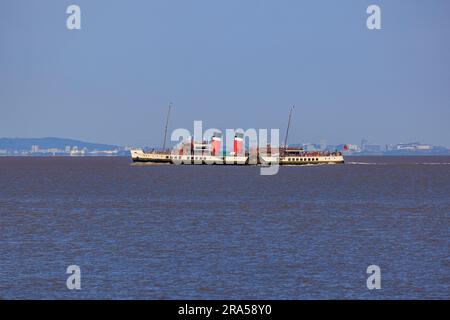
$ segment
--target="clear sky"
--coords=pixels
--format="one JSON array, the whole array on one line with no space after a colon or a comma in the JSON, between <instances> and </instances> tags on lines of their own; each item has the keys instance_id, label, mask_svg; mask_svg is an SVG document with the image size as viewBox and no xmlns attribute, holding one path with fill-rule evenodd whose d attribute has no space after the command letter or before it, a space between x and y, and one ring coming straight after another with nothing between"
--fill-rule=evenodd
<instances>
[{"instance_id":1,"label":"clear sky","mask_svg":"<svg viewBox=\"0 0 450 320\"><path fill-rule=\"evenodd\" d=\"M383 1L379 0L276 0L144 0L140 1L62 0L0 0L0 137L37 137L54 136L125 145L159 145L162 140L165 114L170 100L174 103L170 128L192 128L194 120L204 120L204 127L229 128L276 128L285 129L289 107L296 104L289 142L359 143L361 137L377 144L417 141L450 147L450 0ZM366 9L371 3L381 6L382 30L368 30L366 26ZM66 9L71 3L81 6L81 30L68 30Z\"/></svg>"}]
</instances>

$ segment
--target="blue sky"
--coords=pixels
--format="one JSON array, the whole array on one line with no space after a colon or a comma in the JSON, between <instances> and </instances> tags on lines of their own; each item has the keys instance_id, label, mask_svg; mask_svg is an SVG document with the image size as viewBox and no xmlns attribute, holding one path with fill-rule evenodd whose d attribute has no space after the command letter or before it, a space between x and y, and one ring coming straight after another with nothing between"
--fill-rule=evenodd
<instances>
[{"instance_id":1,"label":"blue sky","mask_svg":"<svg viewBox=\"0 0 450 320\"><path fill-rule=\"evenodd\" d=\"M289 142L359 143L361 137L378 144L417 141L450 147L450 0L418 1L311 0L307 1L202 0L88 1L84 0L48 1L0 0L0 137L33 137L54 136L125 145L159 145L162 140L165 114L170 100L174 103L170 128L192 128L194 120L204 120L204 127L229 128L280 128L284 132L290 105L296 104ZM382 12L382 30L371 31L366 28L366 7L371 4L380 5ZM69 31L66 27L66 7L71 4L80 5L82 13L82 29Z\"/></svg>"}]
</instances>

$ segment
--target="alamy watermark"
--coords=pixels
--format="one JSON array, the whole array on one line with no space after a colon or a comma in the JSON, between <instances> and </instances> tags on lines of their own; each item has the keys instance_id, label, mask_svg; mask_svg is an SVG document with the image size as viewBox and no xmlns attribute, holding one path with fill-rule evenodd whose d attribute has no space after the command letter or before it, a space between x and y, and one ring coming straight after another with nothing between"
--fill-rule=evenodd
<instances>
[{"instance_id":1,"label":"alamy watermark","mask_svg":"<svg viewBox=\"0 0 450 320\"><path fill-rule=\"evenodd\" d=\"M381 289L381 270L379 266L375 265L372 265L368 266L366 271L370 276L367 278L366 285L369 290L377 289Z\"/></svg>"},{"instance_id":2,"label":"alamy watermark","mask_svg":"<svg viewBox=\"0 0 450 320\"><path fill-rule=\"evenodd\" d=\"M261 175L274 175L278 173L279 169L280 146L279 141L279 129L260 129L250 128L246 130L240 129L225 129L225 140L228 150L231 145L234 150L230 150L223 157L221 143L223 134L220 129L212 128L203 131L203 122L198 120L194 122L194 133L184 128L178 128L173 131L171 135L171 142L178 142L172 149L171 153L173 164L183 164L187 158L180 155L190 155L188 161L197 164L205 163L208 164L261 164L260 171ZM205 141L212 141L213 147L205 147ZM217 151L214 147L214 137L218 142Z\"/></svg>"},{"instance_id":3,"label":"alamy watermark","mask_svg":"<svg viewBox=\"0 0 450 320\"><path fill-rule=\"evenodd\" d=\"M369 16L366 21L366 25L369 30L380 30L381 28L381 8L377 5L371 5L367 7L366 13L370 15Z\"/></svg>"},{"instance_id":4,"label":"alamy watermark","mask_svg":"<svg viewBox=\"0 0 450 320\"><path fill-rule=\"evenodd\" d=\"M66 10L66 13L69 14L66 21L66 25L67 29L72 30L80 30L81 28L81 8L77 5L69 5Z\"/></svg>"},{"instance_id":5,"label":"alamy watermark","mask_svg":"<svg viewBox=\"0 0 450 320\"><path fill-rule=\"evenodd\" d=\"M67 267L66 272L66 273L71 275L66 279L66 285L69 290L81 290L81 270L79 266L77 265L71 265Z\"/></svg>"}]
</instances>

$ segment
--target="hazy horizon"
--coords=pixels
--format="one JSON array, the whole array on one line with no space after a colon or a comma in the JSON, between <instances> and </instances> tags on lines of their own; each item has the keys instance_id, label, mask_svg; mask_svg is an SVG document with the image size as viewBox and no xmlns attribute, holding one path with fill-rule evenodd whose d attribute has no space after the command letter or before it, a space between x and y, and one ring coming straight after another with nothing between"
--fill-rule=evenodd
<instances>
[{"instance_id":1,"label":"hazy horizon","mask_svg":"<svg viewBox=\"0 0 450 320\"><path fill-rule=\"evenodd\" d=\"M9 137L5 136L0 138L1 139L52 139L71 140L78 141L86 143L101 144L112 145L122 147L150 147L161 148L163 143L163 134L161 135L161 141L154 144L142 144L138 145L126 144L122 144L111 142L104 142L91 140L87 140L70 137L47 136L37 137ZM318 141L303 141L299 140L291 141L293 139L289 139L288 144L289 145L306 144L310 143L315 144L320 144L324 141L329 145L353 144L360 145L362 140L366 140L366 144L373 145L371 144L379 145L382 147L386 146L383 144L379 144L370 140L362 139L360 141L356 141L352 143L346 142L341 142L331 143L326 140ZM447 147L444 145L438 145L430 143L425 143L421 141L400 141L396 142L389 143L389 144L416 143L418 142L422 144L428 144L439 147ZM284 131L280 131L280 144L282 144L284 140ZM171 142L169 137L166 142L168 146L174 146L177 142ZM221 131L225 134L225 130Z\"/></svg>"},{"instance_id":2,"label":"hazy horizon","mask_svg":"<svg viewBox=\"0 0 450 320\"><path fill-rule=\"evenodd\" d=\"M0 137L18 137L25 138L56 137L127 146L158 146L162 144L165 118L169 102L173 102L169 131L182 127L193 131L193 120L203 120L203 128L280 128L280 138L284 137L290 105L295 105L289 137L289 143L326 141L330 144L345 143L359 144L362 138L379 145L404 142L417 142L450 147L450 60L450 19L450 1L418 1L344 0L339 2L322 0L263 2L257 0L214 2L204 0L186 1L97 1L75 0L19 1L5 0L0 2ZM382 30L368 30L366 26L366 8L371 4L380 5L382 14ZM68 30L66 8L72 4L80 5L82 14L82 30Z\"/></svg>"}]
</instances>

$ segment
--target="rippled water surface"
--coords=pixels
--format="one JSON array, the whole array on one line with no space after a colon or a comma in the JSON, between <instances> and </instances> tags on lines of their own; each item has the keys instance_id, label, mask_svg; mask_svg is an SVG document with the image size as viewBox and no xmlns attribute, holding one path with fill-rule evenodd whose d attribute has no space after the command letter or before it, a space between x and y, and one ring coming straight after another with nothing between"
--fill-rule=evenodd
<instances>
[{"instance_id":1,"label":"rippled water surface","mask_svg":"<svg viewBox=\"0 0 450 320\"><path fill-rule=\"evenodd\" d=\"M449 246L450 216L450 157L352 157L343 165L296 167L282 167L276 176L260 176L258 167L192 166L132 166L128 158L9 158L0 158L0 298L58 298L223 299L295 299L354 298L375 299L413 298L450 299L450 269ZM72 264L80 265L82 290L70 292L66 287L66 267ZM381 290L368 290L366 269L371 263L381 267Z\"/></svg>"}]
</instances>

